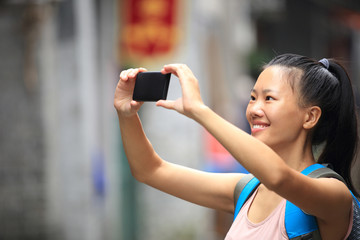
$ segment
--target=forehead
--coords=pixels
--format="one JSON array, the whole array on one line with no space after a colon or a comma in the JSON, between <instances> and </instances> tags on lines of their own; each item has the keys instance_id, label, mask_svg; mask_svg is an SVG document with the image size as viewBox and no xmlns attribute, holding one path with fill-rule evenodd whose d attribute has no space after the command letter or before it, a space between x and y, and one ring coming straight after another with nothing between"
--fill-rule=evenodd
<instances>
[{"instance_id":1,"label":"forehead","mask_svg":"<svg viewBox=\"0 0 360 240\"><path fill-rule=\"evenodd\" d=\"M254 89L256 91L264 91L266 88L267 90L282 91L280 92L291 90L292 93L294 93L294 87L296 76L299 72L296 70L290 68L279 66L271 66L264 69L259 76L255 84Z\"/></svg>"}]
</instances>

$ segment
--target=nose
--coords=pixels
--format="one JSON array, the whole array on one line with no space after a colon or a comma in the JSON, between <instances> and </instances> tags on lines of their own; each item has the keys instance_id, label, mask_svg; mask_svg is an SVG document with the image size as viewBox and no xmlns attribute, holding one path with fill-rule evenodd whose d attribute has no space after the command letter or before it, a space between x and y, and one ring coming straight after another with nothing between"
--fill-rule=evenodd
<instances>
[{"instance_id":1,"label":"nose","mask_svg":"<svg viewBox=\"0 0 360 240\"><path fill-rule=\"evenodd\" d=\"M264 116L265 114L263 108L263 103L262 105L261 101L255 101L253 102L249 102L248 106L247 107L247 113L248 117L254 118L256 117L260 118Z\"/></svg>"}]
</instances>

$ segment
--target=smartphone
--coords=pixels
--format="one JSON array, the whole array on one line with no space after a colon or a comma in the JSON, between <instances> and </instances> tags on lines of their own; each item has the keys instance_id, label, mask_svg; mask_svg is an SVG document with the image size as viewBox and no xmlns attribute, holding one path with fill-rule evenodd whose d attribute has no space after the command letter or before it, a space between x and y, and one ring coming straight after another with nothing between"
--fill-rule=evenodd
<instances>
[{"instance_id":1,"label":"smartphone","mask_svg":"<svg viewBox=\"0 0 360 240\"><path fill-rule=\"evenodd\" d=\"M151 101L166 100L167 96L168 90L171 74L163 74L160 72L141 72L137 74L133 96L133 100L138 101Z\"/></svg>"}]
</instances>

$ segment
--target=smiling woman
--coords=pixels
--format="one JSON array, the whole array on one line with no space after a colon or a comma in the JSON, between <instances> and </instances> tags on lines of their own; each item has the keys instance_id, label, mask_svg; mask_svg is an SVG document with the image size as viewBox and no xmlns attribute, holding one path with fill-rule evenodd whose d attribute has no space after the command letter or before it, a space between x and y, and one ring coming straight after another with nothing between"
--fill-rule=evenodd
<instances>
[{"instance_id":1,"label":"smiling woman","mask_svg":"<svg viewBox=\"0 0 360 240\"><path fill-rule=\"evenodd\" d=\"M351 83L344 69L336 61L328 60L329 67L309 58L292 54L288 54L277 57L268 64L260 75L252 91L246 114L252 130L251 136L219 116L203 103L200 93L197 79L185 64L164 65L162 74L172 73L178 77L182 88L182 97L174 101L168 100L159 100L155 105L176 111L196 121L205 128L250 172L255 176L259 184L235 219L226 239L287 239L292 238L301 239L300 235L309 239L345 239L349 236L352 226L353 199L348 187L356 194L349 174L357 144L357 130L355 106ZM126 70L122 72L115 92L114 105L117 110L124 147L132 174L138 180L155 188L183 199L200 205L229 212L235 213L234 198L234 190L239 181L246 179L251 175L237 174L217 174L204 172L173 164L163 159L156 153L144 132L137 112L143 104L131 99L137 74L146 70L142 68ZM308 173L317 165L312 151L313 144L325 143L325 147L319 159L321 163L329 162L334 166L334 170L344 178L347 186L342 182L332 178L313 179L302 173ZM301 212L306 212L314 227L308 231L290 235L283 219L290 203ZM308 223L306 219L297 221Z\"/></svg>"}]
</instances>

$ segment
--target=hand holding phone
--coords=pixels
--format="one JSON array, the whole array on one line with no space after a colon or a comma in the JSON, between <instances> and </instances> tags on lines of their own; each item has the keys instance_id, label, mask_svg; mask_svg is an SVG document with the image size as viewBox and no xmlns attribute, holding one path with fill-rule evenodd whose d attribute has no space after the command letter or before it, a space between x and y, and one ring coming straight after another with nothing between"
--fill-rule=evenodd
<instances>
[{"instance_id":1,"label":"hand holding phone","mask_svg":"<svg viewBox=\"0 0 360 240\"><path fill-rule=\"evenodd\" d=\"M160 72L141 72L137 74L135 84L133 95L133 100L138 101L151 101L166 100L171 74L163 74Z\"/></svg>"}]
</instances>

